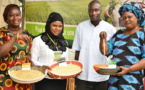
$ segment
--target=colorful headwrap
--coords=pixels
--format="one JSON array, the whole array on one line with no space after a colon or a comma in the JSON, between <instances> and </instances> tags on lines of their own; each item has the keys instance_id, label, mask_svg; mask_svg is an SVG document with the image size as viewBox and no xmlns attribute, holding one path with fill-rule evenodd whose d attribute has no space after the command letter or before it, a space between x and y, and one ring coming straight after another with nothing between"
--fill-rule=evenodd
<instances>
[{"instance_id":1,"label":"colorful headwrap","mask_svg":"<svg viewBox=\"0 0 145 90\"><path fill-rule=\"evenodd\" d=\"M122 17L123 14L128 11L134 14L135 14L135 15L138 19L138 23L140 26L144 26L145 24L145 16L144 12L140 6L136 3L135 2L131 2L129 3L123 4L120 8L118 12L119 12L120 16Z\"/></svg>"}]
</instances>

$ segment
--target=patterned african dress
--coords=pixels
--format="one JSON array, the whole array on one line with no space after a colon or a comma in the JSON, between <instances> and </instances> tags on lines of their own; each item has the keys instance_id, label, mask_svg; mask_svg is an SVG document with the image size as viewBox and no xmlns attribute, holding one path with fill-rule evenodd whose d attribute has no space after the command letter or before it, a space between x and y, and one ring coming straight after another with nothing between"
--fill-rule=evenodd
<instances>
[{"instance_id":1,"label":"patterned african dress","mask_svg":"<svg viewBox=\"0 0 145 90\"><path fill-rule=\"evenodd\" d=\"M13 81L12 80L8 74L8 69L12 67L12 66L21 65L23 63L29 62L28 58L27 60L27 55L31 54L30 53L31 44L32 42L28 44L26 43L22 40L16 40L16 41L13 45L12 49L10 51L6 56L2 57L0 57L0 90L30 90L32 89L31 84L20 84ZM14 35L8 31L6 30L8 29L2 28L0 30L0 45L4 44L6 42L11 38L9 37ZM29 35L32 35L26 30L25 29L22 33Z\"/></svg>"},{"instance_id":2,"label":"patterned african dress","mask_svg":"<svg viewBox=\"0 0 145 90\"><path fill-rule=\"evenodd\" d=\"M117 66L120 66L129 67L134 64L138 63L141 59L145 59L145 43L144 39L145 39L144 35L145 33L144 29L142 29L131 35L124 35L123 33L124 29L120 30L107 42L109 51L109 53L113 55L113 60L116 60L117 62ZM144 90L143 81L143 75L141 71L134 71L136 72L131 72L126 74L122 76L110 76L109 81L109 85L108 90Z\"/></svg>"}]
</instances>

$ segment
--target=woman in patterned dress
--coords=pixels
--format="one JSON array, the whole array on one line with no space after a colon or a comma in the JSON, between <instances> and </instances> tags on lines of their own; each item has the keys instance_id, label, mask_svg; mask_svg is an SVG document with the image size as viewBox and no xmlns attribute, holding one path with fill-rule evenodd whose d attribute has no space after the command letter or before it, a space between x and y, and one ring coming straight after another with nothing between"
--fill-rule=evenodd
<instances>
[{"instance_id":1,"label":"woman in patterned dress","mask_svg":"<svg viewBox=\"0 0 145 90\"><path fill-rule=\"evenodd\" d=\"M143 27L145 23L145 17L144 12L140 6L137 3L131 2L121 6L119 10L119 14L121 15L123 23L124 23L125 29L118 30L110 40L106 42L106 36L107 36L106 32L101 32L100 35L100 49L101 53L107 55L105 56L113 55L113 60L116 60L117 62L117 66L121 66L119 67L123 70L122 71L115 74L116 75L111 75L109 81L109 85L108 90L144 90L143 81L143 76L142 69L145 69L145 29L143 29ZM104 45L105 43L105 47L104 49ZM105 52L104 51L105 48Z\"/></svg>"},{"instance_id":2,"label":"woman in patterned dress","mask_svg":"<svg viewBox=\"0 0 145 90\"><path fill-rule=\"evenodd\" d=\"M23 63L25 63L29 62L30 53L31 43L32 40L30 38L31 34L28 31L21 28L19 26L21 22L21 18L22 20L20 9L18 5L12 4L8 4L10 5L7 5L4 11L3 16L4 20L8 25L8 27L4 27L0 28L0 90L30 90L32 89L30 84L26 85L27 84L20 84L13 81L12 80L8 74L8 70L13 66L20 65Z\"/></svg>"}]
</instances>

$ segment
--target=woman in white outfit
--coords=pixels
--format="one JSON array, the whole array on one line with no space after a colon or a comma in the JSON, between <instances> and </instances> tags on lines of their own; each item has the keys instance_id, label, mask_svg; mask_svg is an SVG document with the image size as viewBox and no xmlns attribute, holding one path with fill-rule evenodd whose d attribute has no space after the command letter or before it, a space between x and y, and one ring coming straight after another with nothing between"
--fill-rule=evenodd
<instances>
[{"instance_id":1,"label":"woman in white outfit","mask_svg":"<svg viewBox=\"0 0 145 90\"><path fill-rule=\"evenodd\" d=\"M64 26L63 19L59 13L53 12L49 15L49 16L48 20L47 20L45 28L45 32L39 35L33 39L31 51L31 59L34 64L34 65L38 66L42 66L48 68L49 70L49 66L55 63L55 59L54 59L57 53L55 52L59 51L59 56L61 57L65 57L66 61L68 58L68 54L67 43L62 34L63 34L63 28ZM65 90L66 88L66 79L62 80L58 79L53 79L49 77L50 75L48 76L46 76L42 81L35 83L35 90Z\"/></svg>"}]
</instances>

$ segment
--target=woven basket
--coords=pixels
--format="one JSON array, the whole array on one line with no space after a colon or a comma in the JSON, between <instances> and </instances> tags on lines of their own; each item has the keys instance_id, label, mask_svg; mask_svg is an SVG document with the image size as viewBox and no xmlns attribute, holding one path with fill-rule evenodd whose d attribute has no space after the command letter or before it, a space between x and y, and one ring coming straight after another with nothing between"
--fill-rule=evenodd
<instances>
[{"instance_id":1,"label":"woven basket","mask_svg":"<svg viewBox=\"0 0 145 90\"><path fill-rule=\"evenodd\" d=\"M16 82L19 83L24 84L28 84L37 82L43 79L47 73L47 70L43 67L35 66L31 67L31 70L37 70L42 72L43 74L44 72L44 76L42 76L38 78L30 80L23 80L15 78L11 76L11 71L15 71L22 70L22 66L20 65L16 66L11 67L8 71L8 75L9 74L11 79Z\"/></svg>"},{"instance_id":2,"label":"woven basket","mask_svg":"<svg viewBox=\"0 0 145 90\"><path fill-rule=\"evenodd\" d=\"M114 68L99 68L101 69L97 70L97 73L104 75L111 75L116 73L121 69L118 67Z\"/></svg>"}]
</instances>

